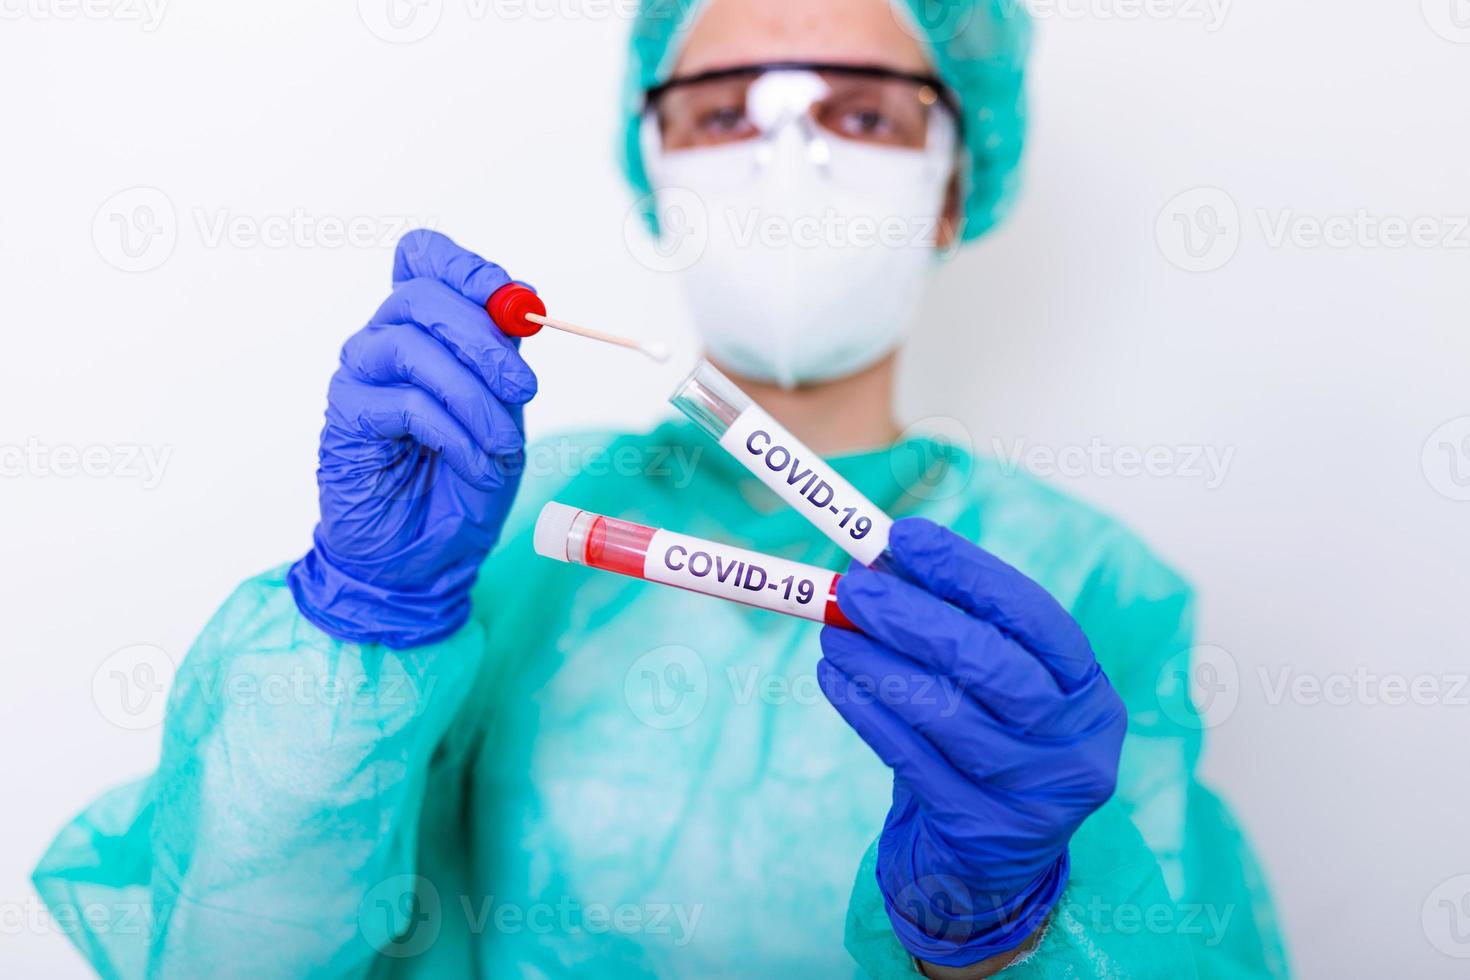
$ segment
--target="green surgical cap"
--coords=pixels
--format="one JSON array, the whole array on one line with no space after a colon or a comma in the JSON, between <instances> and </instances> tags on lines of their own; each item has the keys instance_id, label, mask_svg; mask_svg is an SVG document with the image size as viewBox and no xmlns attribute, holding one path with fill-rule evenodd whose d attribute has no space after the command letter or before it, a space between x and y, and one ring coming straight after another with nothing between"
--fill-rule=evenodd
<instances>
[{"instance_id":1,"label":"green surgical cap","mask_svg":"<svg viewBox=\"0 0 1470 980\"><path fill-rule=\"evenodd\" d=\"M1030 23L1020 0L893 0L897 14L906 18L905 27L924 40L938 74L958 96L962 110L968 168L962 238L971 241L999 223L1015 194L1025 131L1024 67L1030 39ZM623 93L622 159L625 172L636 193L645 197L645 211L651 223L654 219L639 138L643 91L669 78L685 37L706 0L642 0L633 27Z\"/></svg>"}]
</instances>

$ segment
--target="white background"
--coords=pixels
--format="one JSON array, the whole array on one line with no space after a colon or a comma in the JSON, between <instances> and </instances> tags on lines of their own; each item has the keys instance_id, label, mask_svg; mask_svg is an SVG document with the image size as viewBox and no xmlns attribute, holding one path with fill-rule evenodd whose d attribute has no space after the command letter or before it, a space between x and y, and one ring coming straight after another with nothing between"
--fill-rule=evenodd
<instances>
[{"instance_id":1,"label":"white background","mask_svg":"<svg viewBox=\"0 0 1470 980\"><path fill-rule=\"evenodd\" d=\"M1301 976L1462 976L1470 950L1470 906L1452 923L1469 868L1466 690L1427 705L1387 703L1372 678L1427 678L1444 695L1465 672L1470 585L1469 480L1470 245L1389 248L1364 231L1344 248L1272 240L1283 214L1302 227L1339 215L1435 219L1446 236L1470 209L1470 27L1464 0L1236 1L1220 21L1194 0L1154 5L1152 17L1098 0L1046 6L1033 67L1034 117L1025 196L1011 223L944 270L903 370L903 415L957 419L983 453L1025 448L1197 446L1234 454L1220 486L1192 473L1126 477L1096 464L1052 480L1126 519L1200 586L1203 641L1236 676L1231 710L1209 731L1205 773L1230 799L1262 852ZM611 162L625 19L566 0L509 17L460 0L429 0L439 26L418 43L386 43L350 3L172 1L152 26L121 0L82 10L62 0L0 0L0 277L0 445L168 451L161 482L130 474L58 476L30 463L0 479L0 585L7 636L0 719L5 804L0 809L0 972L10 976L79 976L85 969L62 937L32 919L28 873L54 831L99 791L151 768L159 731L125 731L92 696L93 675L115 650L151 643L175 659L235 582L303 551L313 522L315 435L337 349L387 292L392 240L405 217L435 225L536 283L566 317L676 342L683 353L664 370L550 335L529 344L542 384L531 427L651 424L693 348L673 281L638 264L623 239L628 196ZM162 192L178 242L155 269L121 272L115 194L136 185ZM381 245L338 248L319 238L284 247L211 239L221 218L256 228L299 210L308 220L366 218ZM1281 678L1351 676L1361 667L1370 681L1339 705L1273 693ZM1174 213L1208 224L1207 203L1228 233L1191 273Z\"/></svg>"}]
</instances>

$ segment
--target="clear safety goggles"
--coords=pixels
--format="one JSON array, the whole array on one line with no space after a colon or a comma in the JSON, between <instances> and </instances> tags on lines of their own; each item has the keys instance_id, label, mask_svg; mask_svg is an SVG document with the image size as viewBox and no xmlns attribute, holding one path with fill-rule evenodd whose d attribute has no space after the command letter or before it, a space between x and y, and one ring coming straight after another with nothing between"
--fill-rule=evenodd
<instances>
[{"instance_id":1,"label":"clear safety goggles","mask_svg":"<svg viewBox=\"0 0 1470 980\"><path fill-rule=\"evenodd\" d=\"M779 62L715 70L670 80L646 91L643 125L644 149L660 156L686 150L753 148L755 165L769 154L778 134L795 130L805 138L810 161L821 166L831 165L853 149L954 152L961 119L955 97L936 76L907 73L877 66L798 62Z\"/></svg>"}]
</instances>

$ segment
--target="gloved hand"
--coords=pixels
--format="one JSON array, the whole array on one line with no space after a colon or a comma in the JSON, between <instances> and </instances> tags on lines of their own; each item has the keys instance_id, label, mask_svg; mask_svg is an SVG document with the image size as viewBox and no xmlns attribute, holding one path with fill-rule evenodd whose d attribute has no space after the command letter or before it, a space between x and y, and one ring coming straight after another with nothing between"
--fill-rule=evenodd
<instances>
[{"instance_id":1,"label":"gloved hand","mask_svg":"<svg viewBox=\"0 0 1470 980\"><path fill-rule=\"evenodd\" d=\"M520 408L536 394L537 380L512 341L496 327L483 307L491 293L511 280L502 268L460 248L442 234L418 229L399 241L393 269L393 291L366 326L346 342L330 386L318 468L320 515L312 549L289 570L288 583L303 616L336 638L406 648L432 642L456 631L469 615L469 592L480 564L493 546L518 485L524 458Z\"/></svg>"},{"instance_id":2,"label":"gloved hand","mask_svg":"<svg viewBox=\"0 0 1470 980\"><path fill-rule=\"evenodd\" d=\"M906 948L922 961L960 967L1015 949L1042 924L1067 883L1069 840L1080 823L1112 795L1127 718L1124 705L1099 667L1079 625L1044 589L990 554L932 522L911 517L894 523L889 548L902 579L855 565L838 585L838 605L863 634L827 626L821 633L820 685L839 712L895 773L893 801L878 845L878 877L892 925Z\"/></svg>"}]
</instances>

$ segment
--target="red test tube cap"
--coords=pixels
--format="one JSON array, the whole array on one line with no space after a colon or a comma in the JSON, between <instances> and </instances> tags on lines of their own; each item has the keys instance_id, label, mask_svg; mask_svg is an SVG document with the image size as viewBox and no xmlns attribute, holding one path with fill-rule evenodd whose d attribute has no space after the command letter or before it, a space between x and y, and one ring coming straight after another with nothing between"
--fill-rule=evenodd
<instances>
[{"instance_id":1,"label":"red test tube cap","mask_svg":"<svg viewBox=\"0 0 1470 980\"><path fill-rule=\"evenodd\" d=\"M529 337L541 330L541 325L526 319L526 314L546 315L546 307L537 294L529 288L516 283L509 283L495 291L486 303L486 310L499 329L508 335L518 337Z\"/></svg>"}]
</instances>

